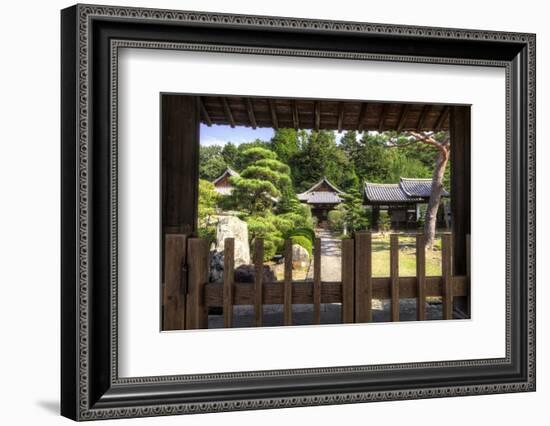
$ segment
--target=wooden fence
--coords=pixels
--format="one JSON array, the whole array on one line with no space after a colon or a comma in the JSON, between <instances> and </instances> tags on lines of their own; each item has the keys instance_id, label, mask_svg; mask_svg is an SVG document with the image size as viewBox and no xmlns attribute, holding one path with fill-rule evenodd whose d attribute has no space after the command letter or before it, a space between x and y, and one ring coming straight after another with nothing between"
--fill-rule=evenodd
<instances>
[{"instance_id":1,"label":"wooden fence","mask_svg":"<svg viewBox=\"0 0 550 426\"><path fill-rule=\"evenodd\" d=\"M453 319L453 299L457 297L469 298L469 276L452 276L451 265L451 234L441 234L442 248L441 252L442 276L426 276L426 260L423 235L416 235L416 277L403 277L399 275L399 234L390 235L390 277L372 277L372 238L369 232L357 232L354 237L342 240L342 260L341 281L321 281L321 240L315 239L313 251L314 261L313 280L292 280L292 245L288 239L284 244L284 277L283 281L263 282L263 239L257 238L254 244L254 261L256 273L254 283L234 282L234 238L225 239L223 282L209 283L209 248L207 240L200 238L189 238L184 235L166 235L165 276L163 299L163 329L168 330L208 328L208 307L223 307L224 327L233 327L233 307L237 305L254 305L254 326L263 326L263 305L283 305L284 325L292 325L292 304L312 304L312 324L321 324L321 303L341 303L342 323L357 323L372 322L372 299L391 299L391 321L399 321L399 300L405 298L417 298L417 320L424 320L426 316L426 297L442 297L442 319Z\"/></svg>"}]
</instances>

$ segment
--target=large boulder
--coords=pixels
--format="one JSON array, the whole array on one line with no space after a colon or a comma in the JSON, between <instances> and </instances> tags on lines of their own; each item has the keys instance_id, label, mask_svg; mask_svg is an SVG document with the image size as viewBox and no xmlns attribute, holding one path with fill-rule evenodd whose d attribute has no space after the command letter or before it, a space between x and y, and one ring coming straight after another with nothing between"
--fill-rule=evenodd
<instances>
[{"instance_id":1,"label":"large boulder","mask_svg":"<svg viewBox=\"0 0 550 426\"><path fill-rule=\"evenodd\" d=\"M292 261L293 269L303 269L309 264L310 258L309 254L307 250L301 246L297 244L292 244Z\"/></svg>"},{"instance_id":2,"label":"large boulder","mask_svg":"<svg viewBox=\"0 0 550 426\"><path fill-rule=\"evenodd\" d=\"M247 265L242 265L235 269L234 278L235 282L249 283L253 283L255 280L256 271L254 265L246 264ZM276 281L276 277L274 273L268 265L263 265L263 275L262 282L271 282Z\"/></svg>"},{"instance_id":3,"label":"large boulder","mask_svg":"<svg viewBox=\"0 0 550 426\"><path fill-rule=\"evenodd\" d=\"M228 215L218 216L218 222L216 232L216 239L215 251L223 253L225 238L235 238L235 268L243 264L250 264L250 251L248 239L248 228L246 223L235 216ZM223 269L223 254L222 256L222 271Z\"/></svg>"}]
</instances>

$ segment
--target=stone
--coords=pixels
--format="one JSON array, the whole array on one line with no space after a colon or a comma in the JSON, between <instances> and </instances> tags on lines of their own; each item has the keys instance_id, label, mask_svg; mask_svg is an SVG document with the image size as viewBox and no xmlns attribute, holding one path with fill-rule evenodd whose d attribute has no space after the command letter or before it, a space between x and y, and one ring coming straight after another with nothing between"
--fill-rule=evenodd
<instances>
[{"instance_id":1,"label":"stone","mask_svg":"<svg viewBox=\"0 0 550 426\"><path fill-rule=\"evenodd\" d=\"M223 281L224 260L224 256L223 252L219 252L214 250L215 251L210 251L210 263L209 278L209 282L219 282Z\"/></svg>"},{"instance_id":2,"label":"stone","mask_svg":"<svg viewBox=\"0 0 550 426\"><path fill-rule=\"evenodd\" d=\"M305 268L308 264L310 260L309 254L307 250L301 246L297 244L292 244L292 261L293 269L301 269Z\"/></svg>"},{"instance_id":3,"label":"stone","mask_svg":"<svg viewBox=\"0 0 550 426\"><path fill-rule=\"evenodd\" d=\"M220 215L218 218L218 222L216 230L216 240L215 251L223 253L224 247L225 238L235 238L235 268L244 264L250 264L250 250L248 238L248 228L246 223L235 216L229 215ZM223 272L223 254L222 255L221 267Z\"/></svg>"},{"instance_id":4,"label":"stone","mask_svg":"<svg viewBox=\"0 0 550 426\"><path fill-rule=\"evenodd\" d=\"M234 277L235 282L249 283L253 283L255 280L255 275L256 273L254 265L248 264L244 265L240 265L237 269L236 267ZM263 282L272 282L277 280L275 274L268 265L263 265Z\"/></svg>"}]
</instances>

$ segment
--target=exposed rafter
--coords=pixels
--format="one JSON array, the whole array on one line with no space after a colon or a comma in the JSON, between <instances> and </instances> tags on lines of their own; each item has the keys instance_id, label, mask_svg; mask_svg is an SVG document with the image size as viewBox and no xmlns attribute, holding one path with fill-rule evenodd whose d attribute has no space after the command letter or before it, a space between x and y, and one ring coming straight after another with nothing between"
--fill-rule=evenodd
<instances>
[{"instance_id":1,"label":"exposed rafter","mask_svg":"<svg viewBox=\"0 0 550 426\"><path fill-rule=\"evenodd\" d=\"M404 104L402 108L397 127L397 132L401 132L403 129L406 122L407 115L410 107L410 104Z\"/></svg>"},{"instance_id":2,"label":"exposed rafter","mask_svg":"<svg viewBox=\"0 0 550 426\"><path fill-rule=\"evenodd\" d=\"M226 117L229 122L231 127L234 128L236 125L233 115L227 100L225 97L221 98L225 114Z\"/></svg>"},{"instance_id":3,"label":"exposed rafter","mask_svg":"<svg viewBox=\"0 0 550 426\"><path fill-rule=\"evenodd\" d=\"M431 110L431 105L424 105L417 124L417 129L419 130L423 130L426 126L425 127L426 122L426 118L427 118Z\"/></svg>"},{"instance_id":4,"label":"exposed rafter","mask_svg":"<svg viewBox=\"0 0 550 426\"><path fill-rule=\"evenodd\" d=\"M385 117L387 109L387 104L383 104L382 106L382 110L380 116L378 124L378 131L381 132L383 131L385 122Z\"/></svg>"},{"instance_id":5,"label":"exposed rafter","mask_svg":"<svg viewBox=\"0 0 550 426\"><path fill-rule=\"evenodd\" d=\"M273 127L276 131L279 127L278 120L274 102L272 99L268 99L269 107L271 115Z\"/></svg>"},{"instance_id":6,"label":"exposed rafter","mask_svg":"<svg viewBox=\"0 0 550 426\"><path fill-rule=\"evenodd\" d=\"M436 131L440 131L447 116L447 113L448 115L450 109L449 106L445 106L441 112L438 118L434 127L434 128Z\"/></svg>"},{"instance_id":7,"label":"exposed rafter","mask_svg":"<svg viewBox=\"0 0 550 426\"><path fill-rule=\"evenodd\" d=\"M315 101L314 104L314 116L315 114L314 121L315 121L314 125L314 129L315 131L319 131L320 127L320 103L319 101Z\"/></svg>"},{"instance_id":8,"label":"exposed rafter","mask_svg":"<svg viewBox=\"0 0 550 426\"><path fill-rule=\"evenodd\" d=\"M345 106L343 102L339 102L338 105L338 122L337 126L338 128L338 132L341 133L343 129L342 130L343 122L344 118Z\"/></svg>"},{"instance_id":9,"label":"exposed rafter","mask_svg":"<svg viewBox=\"0 0 550 426\"><path fill-rule=\"evenodd\" d=\"M292 108L293 124L295 129L298 130L300 127L299 115L298 108L296 100L293 100L292 104Z\"/></svg>"},{"instance_id":10,"label":"exposed rafter","mask_svg":"<svg viewBox=\"0 0 550 426\"><path fill-rule=\"evenodd\" d=\"M200 95L197 99L197 107L201 122L206 125L221 124L234 126L246 126L252 128L286 128L319 130L356 131L436 131L436 124L439 130L447 130L449 126L449 106L441 116L444 105L431 105L415 103L390 103L355 100L329 100L315 99L235 96L221 95L212 96Z\"/></svg>"},{"instance_id":11,"label":"exposed rafter","mask_svg":"<svg viewBox=\"0 0 550 426\"><path fill-rule=\"evenodd\" d=\"M361 105L358 118L357 126L357 130L358 132L362 132L364 128L366 114L368 106L367 102L362 102Z\"/></svg>"},{"instance_id":12,"label":"exposed rafter","mask_svg":"<svg viewBox=\"0 0 550 426\"><path fill-rule=\"evenodd\" d=\"M211 127L212 125L212 121L204 105L203 101L201 97L199 97L200 111L204 121L206 122L207 126Z\"/></svg>"},{"instance_id":13,"label":"exposed rafter","mask_svg":"<svg viewBox=\"0 0 550 426\"><path fill-rule=\"evenodd\" d=\"M257 124L254 111L253 104L251 98L245 98L246 107L249 120L252 128L255 129L257 128Z\"/></svg>"}]
</instances>

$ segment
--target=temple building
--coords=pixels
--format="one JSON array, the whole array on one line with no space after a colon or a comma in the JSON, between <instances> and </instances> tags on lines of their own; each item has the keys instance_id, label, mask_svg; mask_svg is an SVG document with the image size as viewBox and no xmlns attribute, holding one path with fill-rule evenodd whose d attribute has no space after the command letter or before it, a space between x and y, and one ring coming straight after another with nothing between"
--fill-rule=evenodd
<instances>
[{"instance_id":1,"label":"temple building","mask_svg":"<svg viewBox=\"0 0 550 426\"><path fill-rule=\"evenodd\" d=\"M364 205L372 209L372 228L377 230L379 222L380 211L386 211L390 218L392 229L414 229L418 227L418 220L420 216L420 206L429 202L432 184L432 179L425 179L405 178L401 177L399 183L393 184L383 184L366 182L364 189ZM438 210L437 227L450 228L450 218L448 201L443 200L451 195L443 188L440 207Z\"/></svg>"},{"instance_id":2,"label":"temple building","mask_svg":"<svg viewBox=\"0 0 550 426\"><path fill-rule=\"evenodd\" d=\"M219 194L224 195L230 195L233 189L230 181L230 177L236 177L240 176L239 173L228 167L221 175L212 182L215 187L215 189Z\"/></svg>"},{"instance_id":3,"label":"temple building","mask_svg":"<svg viewBox=\"0 0 550 426\"><path fill-rule=\"evenodd\" d=\"M297 195L298 199L311 207L313 217L317 218L317 225L321 227L325 226L328 216L328 212L338 206L343 200L341 196L345 193L339 189L325 177L324 177L307 190Z\"/></svg>"}]
</instances>

